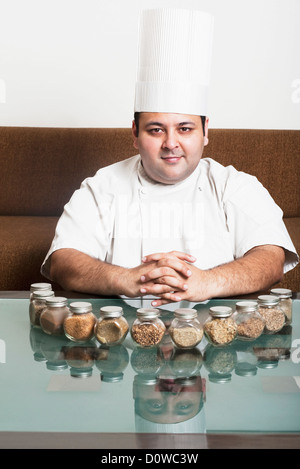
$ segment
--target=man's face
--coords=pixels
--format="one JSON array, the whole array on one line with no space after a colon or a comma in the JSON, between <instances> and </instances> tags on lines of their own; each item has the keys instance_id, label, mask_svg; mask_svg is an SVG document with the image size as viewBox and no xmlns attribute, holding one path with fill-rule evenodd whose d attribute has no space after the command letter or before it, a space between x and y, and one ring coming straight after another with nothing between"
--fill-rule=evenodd
<instances>
[{"instance_id":1,"label":"man's face","mask_svg":"<svg viewBox=\"0 0 300 469\"><path fill-rule=\"evenodd\" d=\"M135 123L133 121L133 127L134 147L138 149L141 156L144 169L148 176L154 181L166 184L173 184L181 181L187 178L194 170L197 166L202 156L204 146L208 141L204 139L201 116L179 114L161 113L152 113L144 112L140 114L138 137L136 133ZM206 122L206 137L207 131L208 119Z\"/></svg>"}]
</instances>

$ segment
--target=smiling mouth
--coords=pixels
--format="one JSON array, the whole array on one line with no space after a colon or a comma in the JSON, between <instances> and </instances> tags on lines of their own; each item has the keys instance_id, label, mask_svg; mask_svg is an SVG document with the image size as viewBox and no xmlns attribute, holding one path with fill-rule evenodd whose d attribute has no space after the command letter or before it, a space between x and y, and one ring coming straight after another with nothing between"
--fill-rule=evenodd
<instances>
[{"instance_id":1,"label":"smiling mouth","mask_svg":"<svg viewBox=\"0 0 300 469\"><path fill-rule=\"evenodd\" d=\"M162 159L167 162L170 163L177 163L182 157L183 156L170 155L166 155L168 156L163 156Z\"/></svg>"}]
</instances>

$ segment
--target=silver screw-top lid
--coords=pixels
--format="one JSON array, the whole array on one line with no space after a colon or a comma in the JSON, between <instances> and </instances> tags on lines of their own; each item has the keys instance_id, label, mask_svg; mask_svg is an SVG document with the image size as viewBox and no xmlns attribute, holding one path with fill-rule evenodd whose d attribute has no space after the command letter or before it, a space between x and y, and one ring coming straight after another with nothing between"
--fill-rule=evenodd
<instances>
[{"instance_id":1,"label":"silver screw-top lid","mask_svg":"<svg viewBox=\"0 0 300 469\"><path fill-rule=\"evenodd\" d=\"M221 317L227 317L231 315L232 313L232 309L231 307L223 306L214 306L209 309L211 316L218 318Z\"/></svg>"},{"instance_id":2,"label":"silver screw-top lid","mask_svg":"<svg viewBox=\"0 0 300 469\"><path fill-rule=\"evenodd\" d=\"M123 307L111 305L113 306L105 306L100 308L100 315L103 317L107 318L120 317L122 314L123 316L123 309L121 308Z\"/></svg>"},{"instance_id":3,"label":"silver screw-top lid","mask_svg":"<svg viewBox=\"0 0 300 469\"><path fill-rule=\"evenodd\" d=\"M66 306L67 304L67 298L63 297L51 297L46 299L46 306L50 306L59 307Z\"/></svg>"},{"instance_id":4,"label":"silver screw-top lid","mask_svg":"<svg viewBox=\"0 0 300 469\"><path fill-rule=\"evenodd\" d=\"M179 318L190 319L197 317L197 312L195 309L191 308L179 308L174 311L174 315Z\"/></svg>"},{"instance_id":5,"label":"silver screw-top lid","mask_svg":"<svg viewBox=\"0 0 300 469\"><path fill-rule=\"evenodd\" d=\"M42 283L35 283L31 284L30 289L31 292L39 290L52 290L52 285L50 283L46 283L40 282Z\"/></svg>"},{"instance_id":6,"label":"silver screw-top lid","mask_svg":"<svg viewBox=\"0 0 300 469\"><path fill-rule=\"evenodd\" d=\"M33 295L32 298L35 299L40 299L49 297L53 297L54 295L54 291L52 290L36 290L38 291L33 291L32 294Z\"/></svg>"},{"instance_id":7,"label":"silver screw-top lid","mask_svg":"<svg viewBox=\"0 0 300 469\"><path fill-rule=\"evenodd\" d=\"M279 302L279 297L278 297L274 295L261 295L259 296L258 297L258 301L260 305L277 305Z\"/></svg>"},{"instance_id":8,"label":"silver screw-top lid","mask_svg":"<svg viewBox=\"0 0 300 469\"><path fill-rule=\"evenodd\" d=\"M256 301L241 301L236 303L236 310L239 312L249 312L256 311L258 306L258 302Z\"/></svg>"},{"instance_id":9,"label":"silver screw-top lid","mask_svg":"<svg viewBox=\"0 0 300 469\"><path fill-rule=\"evenodd\" d=\"M77 301L79 302L72 302L70 305L70 311L76 314L80 314L87 313L92 311L92 304L88 302L81 302Z\"/></svg>"},{"instance_id":10,"label":"silver screw-top lid","mask_svg":"<svg viewBox=\"0 0 300 469\"><path fill-rule=\"evenodd\" d=\"M280 298L290 298L292 295L292 291L289 289L279 288L275 288L271 290L271 294L272 294L279 297Z\"/></svg>"},{"instance_id":11,"label":"silver screw-top lid","mask_svg":"<svg viewBox=\"0 0 300 469\"><path fill-rule=\"evenodd\" d=\"M159 316L160 312L158 309L152 308L139 308L137 311L137 316L140 318L151 319L155 318Z\"/></svg>"}]
</instances>

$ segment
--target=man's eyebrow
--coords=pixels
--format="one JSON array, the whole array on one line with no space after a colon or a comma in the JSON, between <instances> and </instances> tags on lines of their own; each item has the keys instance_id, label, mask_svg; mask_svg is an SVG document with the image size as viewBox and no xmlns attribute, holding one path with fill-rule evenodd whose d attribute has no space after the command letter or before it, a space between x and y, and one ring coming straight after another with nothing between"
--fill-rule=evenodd
<instances>
[{"instance_id":1,"label":"man's eyebrow","mask_svg":"<svg viewBox=\"0 0 300 469\"><path fill-rule=\"evenodd\" d=\"M164 124L160 122L155 121L151 121L146 124L146 128L147 127L153 126L164 127ZM181 122L176 125L179 126L184 126L189 125L196 126L196 124L192 121L187 121L185 122Z\"/></svg>"}]
</instances>

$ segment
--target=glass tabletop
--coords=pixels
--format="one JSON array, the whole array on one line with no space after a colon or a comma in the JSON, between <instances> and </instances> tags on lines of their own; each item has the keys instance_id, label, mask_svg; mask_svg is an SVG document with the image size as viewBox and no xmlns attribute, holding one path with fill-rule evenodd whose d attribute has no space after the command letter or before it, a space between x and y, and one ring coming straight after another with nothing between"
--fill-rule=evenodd
<instances>
[{"instance_id":1,"label":"glass tabletop","mask_svg":"<svg viewBox=\"0 0 300 469\"><path fill-rule=\"evenodd\" d=\"M122 344L109 347L102 345L95 339L79 344L71 341L64 336L55 337L45 334L40 328L32 327L29 320L29 299L0 299L0 432L31 432L136 433L183 434L237 433L300 434L300 300L293 300L293 322L276 334L262 336L254 341L242 341L237 339L230 345L219 348L209 344L204 336L197 348L185 350L174 348L167 332L159 346L149 349L138 347L129 333ZM192 307L197 310L199 320L203 324L209 314L209 307L219 305L231 306L234 310L236 300L220 299L198 304L185 302L160 308L162 321L168 326L174 315L174 309L180 307ZM150 307L150 300L97 299L83 300L92 303L94 313L98 318L100 307L110 305L122 306L126 318L131 327L139 307Z\"/></svg>"}]
</instances>

